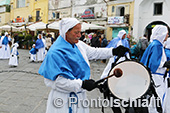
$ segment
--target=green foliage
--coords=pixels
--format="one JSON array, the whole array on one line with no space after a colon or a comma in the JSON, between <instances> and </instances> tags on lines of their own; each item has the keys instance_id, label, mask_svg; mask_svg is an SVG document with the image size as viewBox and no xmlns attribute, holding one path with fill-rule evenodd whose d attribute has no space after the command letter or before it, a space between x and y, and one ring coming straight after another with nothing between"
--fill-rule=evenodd
<instances>
[{"instance_id":1,"label":"green foliage","mask_svg":"<svg viewBox=\"0 0 170 113\"><path fill-rule=\"evenodd\" d=\"M34 43L35 45L35 42L31 41L30 40L29 45L31 48Z\"/></svg>"},{"instance_id":2,"label":"green foliage","mask_svg":"<svg viewBox=\"0 0 170 113\"><path fill-rule=\"evenodd\" d=\"M32 35L31 34L27 34L24 39L27 40L32 40Z\"/></svg>"},{"instance_id":3,"label":"green foliage","mask_svg":"<svg viewBox=\"0 0 170 113\"><path fill-rule=\"evenodd\" d=\"M18 34L19 39L24 39L24 35L20 33L21 34Z\"/></svg>"}]
</instances>

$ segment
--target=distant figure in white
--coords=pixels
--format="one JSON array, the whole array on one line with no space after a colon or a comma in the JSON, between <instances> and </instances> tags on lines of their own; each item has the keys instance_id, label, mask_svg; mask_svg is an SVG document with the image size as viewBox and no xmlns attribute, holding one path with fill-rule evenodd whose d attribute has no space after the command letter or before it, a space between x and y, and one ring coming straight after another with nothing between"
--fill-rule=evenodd
<instances>
[{"instance_id":1,"label":"distant figure in white","mask_svg":"<svg viewBox=\"0 0 170 113\"><path fill-rule=\"evenodd\" d=\"M1 41L3 34L4 36L3 32L0 37L0 58L2 58L2 39Z\"/></svg>"},{"instance_id":2,"label":"distant figure in white","mask_svg":"<svg viewBox=\"0 0 170 113\"><path fill-rule=\"evenodd\" d=\"M45 49L44 48L45 46L43 42L42 36L40 33L38 36L37 42L36 40L35 48L38 49L37 56L37 60L38 62L42 62L44 59Z\"/></svg>"},{"instance_id":3,"label":"distant figure in white","mask_svg":"<svg viewBox=\"0 0 170 113\"><path fill-rule=\"evenodd\" d=\"M33 43L32 48L29 52L31 56L30 58L31 62L35 62L36 60L36 52L35 43L34 45Z\"/></svg>"},{"instance_id":4,"label":"distant figure in white","mask_svg":"<svg viewBox=\"0 0 170 113\"><path fill-rule=\"evenodd\" d=\"M46 48L45 50L46 46L46 39L45 41L46 37L46 34L43 30L42 32L42 41L44 45L44 46L43 59L44 59L47 52Z\"/></svg>"},{"instance_id":5,"label":"distant figure in white","mask_svg":"<svg viewBox=\"0 0 170 113\"><path fill-rule=\"evenodd\" d=\"M18 43L14 43L11 50L11 53L9 61L9 65L12 66L18 66L18 58L19 54L17 48L18 47L19 47Z\"/></svg>"},{"instance_id":6,"label":"distant figure in white","mask_svg":"<svg viewBox=\"0 0 170 113\"><path fill-rule=\"evenodd\" d=\"M10 51L9 42L12 40L8 37L8 33L6 32L5 31L5 36L2 36L1 39L1 44L0 45L2 45L1 51L0 55L1 53L0 58L1 59L9 59L10 57Z\"/></svg>"}]
</instances>

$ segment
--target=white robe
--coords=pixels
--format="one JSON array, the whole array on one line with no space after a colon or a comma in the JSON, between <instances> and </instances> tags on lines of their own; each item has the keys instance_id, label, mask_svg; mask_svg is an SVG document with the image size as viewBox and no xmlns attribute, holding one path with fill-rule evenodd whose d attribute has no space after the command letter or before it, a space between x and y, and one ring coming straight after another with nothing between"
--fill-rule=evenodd
<instances>
[{"instance_id":1,"label":"white robe","mask_svg":"<svg viewBox=\"0 0 170 113\"><path fill-rule=\"evenodd\" d=\"M12 66L18 66L18 62L17 53L17 47L13 47L10 57L9 61L9 65Z\"/></svg>"},{"instance_id":2,"label":"white robe","mask_svg":"<svg viewBox=\"0 0 170 113\"><path fill-rule=\"evenodd\" d=\"M30 52L31 57L30 60L32 61L36 61L36 54L31 54Z\"/></svg>"},{"instance_id":3,"label":"white robe","mask_svg":"<svg viewBox=\"0 0 170 113\"><path fill-rule=\"evenodd\" d=\"M46 113L69 113L68 101L70 92L75 92L79 100L82 100L87 99L86 94L86 90L85 90L81 88L82 84L82 80L78 79L72 80L65 78L59 75L55 81L48 80L50 79L45 79L45 85L52 88L48 98L47 107ZM112 57L112 49L110 48L94 48L89 46L83 42L81 41L80 41L76 44L78 48L83 56L83 57L89 66L90 66L89 60L96 59L106 59ZM88 107L86 108L82 107L80 103L79 102L80 106L78 107L74 106L73 111L72 113L89 113L89 109ZM54 100L58 98L60 98L63 100L64 104L62 107L55 107L54 104Z\"/></svg>"},{"instance_id":4,"label":"white robe","mask_svg":"<svg viewBox=\"0 0 170 113\"><path fill-rule=\"evenodd\" d=\"M44 48L43 57L43 61L46 55L46 53L47 53L45 48L48 47L46 45L46 41L43 37L42 40L42 41L44 45L43 50Z\"/></svg>"},{"instance_id":5,"label":"white robe","mask_svg":"<svg viewBox=\"0 0 170 113\"><path fill-rule=\"evenodd\" d=\"M102 79L108 76L110 69L111 71L112 63L114 63L117 57L118 56L113 56L113 57L109 59L108 63L103 72L101 76L101 80ZM125 60L125 57L121 57L117 62L117 63ZM123 45L121 40L117 43L117 47L121 45ZM128 57L126 58L131 58L129 56L129 52L126 56Z\"/></svg>"},{"instance_id":6,"label":"white robe","mask_svg":"<svg viewBox=\"0 0 170 113\"><path fill-rule=\"evenodd\" d=\"M38 49L37 56L37 61L43 61L44 59L44 51L45 53L44 48L45 47Z\"/></svg>"}]
</instances>

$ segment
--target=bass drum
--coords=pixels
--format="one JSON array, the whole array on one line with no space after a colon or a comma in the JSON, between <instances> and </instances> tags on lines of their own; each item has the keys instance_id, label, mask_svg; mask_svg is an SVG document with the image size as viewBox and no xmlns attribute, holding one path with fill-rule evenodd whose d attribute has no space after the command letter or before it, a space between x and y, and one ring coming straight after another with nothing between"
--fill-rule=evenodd
<instances>
[{"instance_id":1,"label":"bass drum","mask_svg":"<svg viewBox=\"0 0 170 113\"><path fill-rule=\"evenodd\" d=\"M117 78L115 76L109 77L107 83L108 81L108 86L111 93L118 98L124 100L133 99L137 99L144 95L148 90L150 86L151 80L149 71L146 68L146 67L139 63L134 61L124 61L115 65L115 67L113 67L109 73L111 76L116 68L120 68L121 69L123 73L121 77Z\"/></svg>"}]
</instances>

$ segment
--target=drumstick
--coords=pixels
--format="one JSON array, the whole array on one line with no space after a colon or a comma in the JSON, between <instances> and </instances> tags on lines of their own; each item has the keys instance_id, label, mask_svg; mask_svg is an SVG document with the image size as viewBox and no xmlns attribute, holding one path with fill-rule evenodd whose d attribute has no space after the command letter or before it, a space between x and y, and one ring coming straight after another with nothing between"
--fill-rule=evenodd
<instances>
[{"instance_id":1,"label":"drumstick","mask_svg":"<svg viewBox=\"0 0 170 113\"><path fill-rule=\"evenodd\" d=\"M110 77L114 76L118 78L122 76L123 72L120 68L116 68L113 73L113 74L110 75L106 77L95 82L97 84L102 82L106 79L110 78Z\"/></svg>"}]
</instances>

